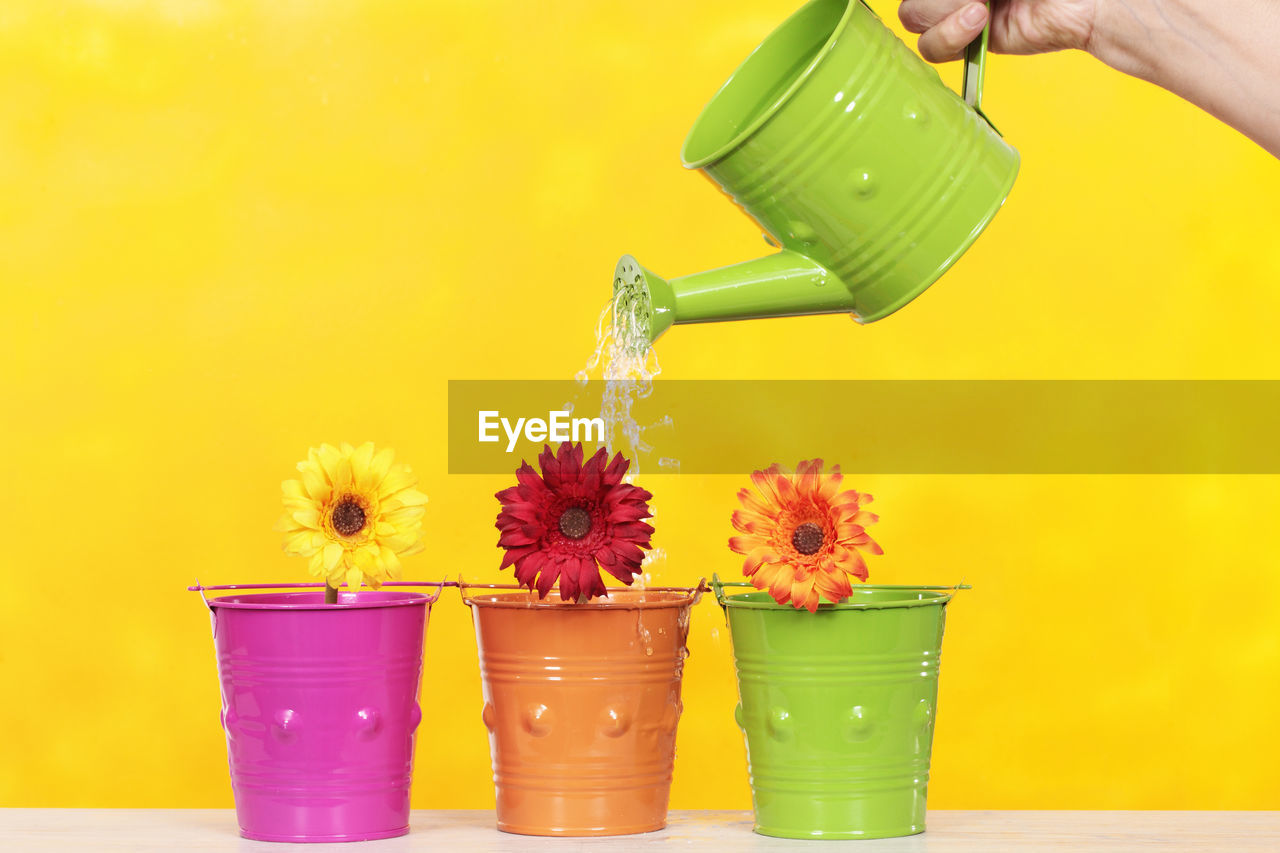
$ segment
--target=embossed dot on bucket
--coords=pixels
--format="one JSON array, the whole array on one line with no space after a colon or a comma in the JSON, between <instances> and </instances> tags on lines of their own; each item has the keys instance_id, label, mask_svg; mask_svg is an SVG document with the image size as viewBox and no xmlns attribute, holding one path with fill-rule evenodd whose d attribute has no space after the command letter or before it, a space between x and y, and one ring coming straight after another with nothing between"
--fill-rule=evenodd
<instances>
[{"instance_id":1,"label":"embossed dot on bucket","mask_svg":"<svg viewBox=\"0 0 1280 853\"><path fill-rule=\"evenodd\" d=\"M854 171L851 183L854 195L861 200L868 200L873 198L879 193L879 182L869 169L858 169Z\"/></svg>"},{"instance_id":2,"label":"embossed dot on bucket","mask_svg":"<svg viewBox=\"0 0 1280 853\"><path fill-rule=\"evenodd\" d=\"M863 705L855 705L850 711L846 730L848 739L854 742L864 742L870 738L874 729L874 723L868 710Z\"/></svg>"},{"instance_id":3,"label":"embossed dot on bucket","mask_svg":"<svg viewBox=\"0 0 1280 853\"><path fill-rule=\"evenodd\" d=\"M923 128L928 126L930 122L930 113L919 103L910 102L904 106L903 115L908 121L919 127Z\"/></svg>"}]
</instances>

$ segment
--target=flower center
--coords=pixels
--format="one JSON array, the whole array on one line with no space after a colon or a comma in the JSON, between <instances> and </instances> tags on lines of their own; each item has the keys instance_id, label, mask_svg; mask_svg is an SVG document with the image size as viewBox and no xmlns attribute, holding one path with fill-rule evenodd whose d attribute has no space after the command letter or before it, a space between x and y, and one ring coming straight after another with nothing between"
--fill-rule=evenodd
<instances>
[{"instance_id":1,"label":"flower center","mask_svg":"<svg viewBox=\"0 0 1280 853\"><path fill-rule=\"evenodd\" d=\"M581 507L570 507L561 514L558 522L561 533L566 537L573 540L579 540L586 536L591 529L591 518L589 513Z\"/></svg>"},{"instance_id":2,"label":"flower center","mask_svg":"<svg viewBox=\"0 0 1280 853\"><path fill-rule=\"evenodd\" d=\"M344 498L333 510L331 516L331 523L335 531L343 537L350 537L360 532L366 525L366 515L362 506L352 498Z\"/></svg>"},{"instance_id":3,"label":"flower center","mask_svg":"<svg viewBox=\"0 0 1280 853\"><path fill-rule=\"evenodd\" d=\"M797 552L803 555L811 555L817 553L823 545L824 537L822 529L816 524L812 522L805 522L795 528L792 538L792 543Z\"/></svg>"}]
</instances>

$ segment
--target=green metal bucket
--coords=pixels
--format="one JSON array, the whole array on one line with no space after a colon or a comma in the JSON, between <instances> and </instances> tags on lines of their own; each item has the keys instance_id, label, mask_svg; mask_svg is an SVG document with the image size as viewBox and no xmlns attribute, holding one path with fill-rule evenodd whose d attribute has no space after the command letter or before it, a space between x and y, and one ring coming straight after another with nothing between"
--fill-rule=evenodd
<instances>
[{"instance_id":1,"label":"green metal bucket","mask_svg":"<svg viewBox=\"0 0 1280 853\"><path fill-rule=\"evenodd\" d=\"M858 839L896 837L923 832L937 696L940 653L949 588L859 586L845 603L820 605L816 614L775 603L766 592L726 595L719 580L712 586L727 615L738 676L740 703L734 713L745 735L757 833L785 838Z\"/></svg>"},{"instance_id":2,"label":"green metal bucket","mask_svg":"<svg viewBox=\"0 0 1280 853\"><path fill-rule=\"evenodd\" d=\"M615 269L614 292L647 321L650 341L674 324L811 314L850 312L859 323L871 323L903 307L942 275L975 240L1003 204L1018 173L1019 155L998 133L981 109L981 85L988 36L986 32L966 51L964 93L959 97L860 0L811 0L766 38L710 100L688 134L681 156L687 168L700 169L765 230L766 239L782 250L775 255L665 281L626 254Z\"/></svg>"}]
</instances>

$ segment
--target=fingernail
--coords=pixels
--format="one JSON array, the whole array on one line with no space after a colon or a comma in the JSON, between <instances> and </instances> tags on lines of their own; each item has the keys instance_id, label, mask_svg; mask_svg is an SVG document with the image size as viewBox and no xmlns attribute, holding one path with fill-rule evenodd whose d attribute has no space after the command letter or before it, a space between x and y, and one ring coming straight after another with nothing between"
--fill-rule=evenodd
<instances>
[{"instance_id":1,"label":"fingernail","mask_svg":"<svg viewBox=\"0 0 1280 853\"><path fill-rule=\"evenodd\" d=\"M986 13L986 7L979 3L973 3L966 7L961 13L960 19L961 23L967 27L975 27L982 23L985 19Z\"/></svg>"}]
</instances>

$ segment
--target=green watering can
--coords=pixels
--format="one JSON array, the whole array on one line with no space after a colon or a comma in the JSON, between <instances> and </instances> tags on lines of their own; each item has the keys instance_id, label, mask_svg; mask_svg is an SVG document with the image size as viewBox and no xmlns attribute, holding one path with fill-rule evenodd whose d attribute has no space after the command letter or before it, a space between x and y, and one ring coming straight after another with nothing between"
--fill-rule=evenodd
<instances>
[{"instance_id":1,"label":"green watering can","mask_svg":"<svg viewBox=\"0 0 1280 853\"><path fill-rule=\"evenodd\" d=\"M686 168L701 169L764 229L766 240L782 250L768 257L664 281L627 254L618 262L614 280L615 309L647 321L650 342L674 324L848 312L861 324L876 321L904 306L942 275L972 243L1001 206L1015 180L1020 158L979 109L988 36L986 31L966 50L963 99L944 86L937 72L912 52L860 0L812 0L766 38L709 101L683 143L682 158Z\"/></svg>"}]
</instances>

